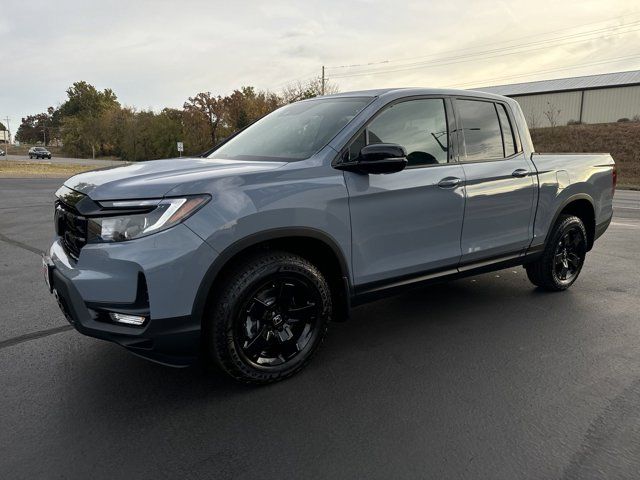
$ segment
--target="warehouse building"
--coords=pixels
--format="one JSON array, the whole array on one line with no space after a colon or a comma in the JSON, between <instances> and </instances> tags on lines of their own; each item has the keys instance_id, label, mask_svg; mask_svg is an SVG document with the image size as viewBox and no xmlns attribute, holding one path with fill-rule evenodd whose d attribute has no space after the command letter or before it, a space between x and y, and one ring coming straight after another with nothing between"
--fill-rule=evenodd
<instances>
[{"instance_id":1,"label":"warehouse building","mask_svg":"<svg viewBox=\"0 0 640 480\"><path fill-rule=\"evenodd\" d=\"M512 97L519 103L531 128L565 125L573 122L590 123L607 123L616 122L621 119L640 120L640 70L623 72L540 81L480 88L476 90Z\"/></svg>"}]
</instances>

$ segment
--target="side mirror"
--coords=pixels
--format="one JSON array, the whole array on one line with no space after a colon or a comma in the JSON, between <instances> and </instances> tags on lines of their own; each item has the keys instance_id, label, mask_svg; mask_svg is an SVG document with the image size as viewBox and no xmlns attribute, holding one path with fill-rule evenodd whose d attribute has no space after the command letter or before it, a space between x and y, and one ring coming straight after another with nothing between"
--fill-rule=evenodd
<instances>
[{"instance_id":1,"label":"side mirror","mask_svg":"<svg viewBox=\"0 0 640 480\"><path fill-rule=\"evenodd\" d=\"M394 173L402 170L408 165L406 148L396 144L382 143L368 145L362 148L358 157L353 161L345 162L334 166L339 169L361 173L372 174L383 174Z\"/></svg>"}]
</instances>

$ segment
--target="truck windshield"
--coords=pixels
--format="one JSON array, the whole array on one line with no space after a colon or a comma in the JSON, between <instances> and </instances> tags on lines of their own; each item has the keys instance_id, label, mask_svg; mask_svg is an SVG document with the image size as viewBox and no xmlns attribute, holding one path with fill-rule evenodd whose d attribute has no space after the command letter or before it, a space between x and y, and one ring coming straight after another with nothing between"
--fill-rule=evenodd
<instances>
[{"instance_id":1,"label":"truck windshield","mask_svg":"<svg viewBox=\"0 0 640 480\"><path fill-rule=\"evenodd\" d=\"M369 97L344 97L342 98L329 98L303 101L285 106L264 117L215 150L208 158L217 158L243 160L288 161L307 159L323 147L373 99Z\"/></svg>"}]
</instances>

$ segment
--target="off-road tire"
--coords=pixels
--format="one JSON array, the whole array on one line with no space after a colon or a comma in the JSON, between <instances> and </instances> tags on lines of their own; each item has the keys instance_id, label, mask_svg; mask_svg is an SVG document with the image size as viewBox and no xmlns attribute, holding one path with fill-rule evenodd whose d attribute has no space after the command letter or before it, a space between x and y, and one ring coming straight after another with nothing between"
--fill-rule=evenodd
<instances>
[{"instance_id":1,"label":"off-road tire","mask_svg":"<svg viewBox=\"0 0 640 480\"><path fill-rule=\"evenodd\" d=\"M295 374L307 365L324 341L332 311L332 300L329 285L319 269L303 257L283 251L265 251L253 255L236 265L223 279L220 291L210 302L204 327L205 352L210 361L236 380L251 384L266 384L282 380ZM319 307L320 314L315 317L317 334L309 344L309 348L302 351L290 360L279 366L259 366L248 361L243 354L237 338L235 323L242 314L240 310L252 290L259 284L279 275L300 275L318 291L313 293L322 301Z\"/></svg>"},{"instance_id":2,"label":"off-road tire","mask_svg":"<svg viewBox=\"0 0 640 480\"><path fill-rule=\"evenodd\" d=\"M584 224L578 217L571 215L561 215L556 222L550 235L542 255L539 259L531 263L524 265L529 279L533 284L543 289L550 291L562 291L568 289L577 279L581 271L586 256L587 234ZM565 234L571 230L575 230L575 232L582 236L583 248L579 257L579 262L576 273L572 275L570 279L562 280L555 271L555 265L557 250L559 243Z\"/></svg>"}]
</instances>

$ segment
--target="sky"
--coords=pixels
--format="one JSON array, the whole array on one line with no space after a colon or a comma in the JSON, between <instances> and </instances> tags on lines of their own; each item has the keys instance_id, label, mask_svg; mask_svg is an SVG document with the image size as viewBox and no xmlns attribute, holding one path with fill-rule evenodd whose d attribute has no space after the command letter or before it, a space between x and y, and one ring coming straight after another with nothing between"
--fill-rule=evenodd
<instances>
[{"instance_id":1,"label":"sky","mask_svg":"<svg viewBox=\"0 0 640 480\"><path fill-rule=\"evenodd\" d=\"M244 85L279 91L286 85L317 76L325 64L327 78L342 91L373 88L414 86L467 88L629 70L640 69L640 3L636 0L526 0L496 1L474 0L421 1L363 0L270 1L166 0L0 0L0 121L9 116L13 133L23 117L63 103L66 89L75 81L85 80L100 89L112 88L123 105L159 110L166 106L181 107L187 98L205 90L222 96Z\"/></svg>"}]
</instances>

